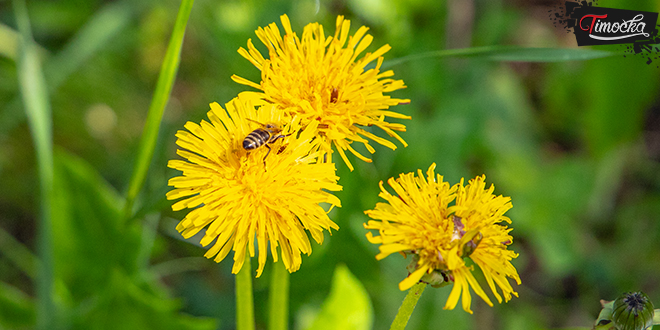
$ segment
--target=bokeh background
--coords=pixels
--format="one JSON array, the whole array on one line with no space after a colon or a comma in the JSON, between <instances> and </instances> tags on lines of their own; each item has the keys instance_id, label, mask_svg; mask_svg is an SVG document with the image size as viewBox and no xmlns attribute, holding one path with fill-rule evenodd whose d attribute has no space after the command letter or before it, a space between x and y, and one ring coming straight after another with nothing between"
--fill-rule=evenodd
<instances>
[{"instance_id":1,"label":"bokeh background","mask_svg":"<svg viewBox=\"0 0 660 330\"><path fill-rule=\"evenodd\" d=\"M600 299L612 300L625 291L643 290L660 305L660 111L658 58L650 66L642 56L622 56L621 47L597 47L619 52L614 56L595 60L548 63L498 62L476 56L468 58L429 57L405 61L389 67L408 87L391 95L412 100L411 104L393 108L412 117L403 136L410 146L393 151L379 146L370 165L353 158L356 170L352 173L339 161L342 207L331 213L340 228L321 246L313 244L313 255L304 258L301 269L291 276L290 328L300 330L328 296L335 267L344 264L366 289L374 309L373 329L388 329L405 294L396 285L406 276L406 260L397 254L376 262L377 247L367 242L362 224L368 219L362 212L376 206L379 181L408 171L425 170L434 162L450 184L485 173L496 193L512 197L513 249L521 254L514 262L522 278L518 299L490 308L475 295L473 302L474 315L442 309L450 290L426 288L407 329L538 329L590 327L600 310ZM336 15L345 15L352 22L352 32L366 24L375 40L369 51L390 43L387 60L444 49L499 45L563 48L577 48L574 37L547 17L558 1L447 0L225 1L196 0L188 25L178 75L163 119L159 141L146 184L138 201L138 217L129 225L118 222L146 115L179 5L178 1L33 0L27 3L35 40L39 44L52 107L56 198L52 244L58 321L67 329L231 329L235 328L234 287L231 256L219 265L202 257L204 250L193 241L183 241L173 227L186 213L172 212L165 198L167 179L178 174L166 167L167 160L175 158L175 133L186 122L204 120L210 102L226 103L246 88L229 80L233 73L257 82L260 72L236 52L258 28L278 20L286 12L299 34L305 24L318 21L332 34ZM0 1L0 329L33 329L36 322L36 240L39 199L35 151L20 96L16 66L16 24L11 1ZM269 267L254 283L257 329L266 328ZM659 12L660 1L600 0L598 6Z\"/></svg>"}]
</instances>

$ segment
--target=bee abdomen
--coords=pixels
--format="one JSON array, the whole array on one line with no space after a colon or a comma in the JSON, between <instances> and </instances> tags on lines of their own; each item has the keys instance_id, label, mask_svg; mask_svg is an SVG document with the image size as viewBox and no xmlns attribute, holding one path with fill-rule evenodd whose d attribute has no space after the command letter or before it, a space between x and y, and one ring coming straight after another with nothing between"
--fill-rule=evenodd
<instances>
[{"instance_id":1,"label":"bee abdomen","mask_svg":"<svg viewBox=\"0 0 660 330\"><path fill-rule=\"evenodd\" d=\"M243 149L250 150L255 149L263 145L268 142L270 138L270 134L268 131L261 129L256 129L246 136L246 137L243 141Z\"/></svg>"}]
</instances>

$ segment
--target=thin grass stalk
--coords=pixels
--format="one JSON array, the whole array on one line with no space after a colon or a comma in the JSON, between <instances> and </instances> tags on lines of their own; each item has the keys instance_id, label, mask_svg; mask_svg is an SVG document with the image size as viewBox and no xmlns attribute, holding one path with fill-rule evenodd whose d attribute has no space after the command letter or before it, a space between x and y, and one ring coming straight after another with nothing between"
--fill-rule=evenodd
<instances>
[{"instance_id":1,"label":"thin grass stalk","mask_svg":"<svg viewBox=\"0 0 660 330\"><path fill-rule=\"evenodd\" d=\"M421 282L414 285L409 291L401 305L395 318L389 330L403 330L406 326L417 303L427 284Z\"/></svg>"},{"instance_id":2,"label":"thin grass stalk","mask_svg":"<svg viewBox=\"0 0 660 330\"><path fill-rule=\"evenodd\" d=\"M137 159L135 163L133 173L130 181L124 208L124 220L127 221L131 219L133 214L133 207L136 198L144 184L154 152L158 138L158 134L165 107L169 99L172 89L180 61L180 56L186 27L192 8L194 0L182 0L177 17L161 69L156 87L148 113L146 121L139 145Z\"/></svg>"},{"instance_id":3,"label":"thin grass stalk","mask_svg":"<svg viewBox=\"0 0 660 330\"><path fill-rule=\"evenodd\" d=\"M26 246L20 242L8 232L4 229L0 227L0 254L1 254L10 261L20 270L32 280L36 280L38 276L38 271L37 267L38 261L37 257ZM0 218L0 222L4 222L3 219Z\"/></svg>"},{"instance_id":4,"label":"thin grass stalk","mask_svg":"<svg viewBox=\"0 0 660 330\"><path fill-rule=\"evenodd\" d=\"M290 274L286 269L283 262L276 263L273 263L273 267L269 291L269 330L287 330L288 328L289 291L290 281Z\"/></svg>"},{"instance_id":5,"label":"thin grass stalk","mask_svg":"<svg viewBox=\"0 0 660 330\"><path fill-rule=\"evenodd\" d=\"M252 279L251 266L249 253L246 253L246 260L236 277L235 289L236 291L237 330L255 330L254 313L254 307L253 296Z\"/></svg>"},{"instance_id":6,"label":"thin grass stalk","mask_svg":"<svg viewBox=\"0 0 660 330\"><path fill-rule=\"evenodd\" d=\"M14 0L13 5L20 34L20 45L18 54L17 71L20 89L36 153L40 193L40 204L37 234L37 252L40 259L37 270L36 288L37 294L37 329L58 329L55 304L53 297L54 268L52 242L52 228L51 219L53 200L53 165L52 120L46 84L37 52L37 47L32 36L27 8L24 0Z\"/></svg>"},{"instance_id":7,"label":"thin grass stalk","mask_svg":"<svg viewBox=\"0 0 660 330\"><path fill-rule=\"evenodd\" d=\"M385 61L382 66L383 70L406 62L423 60L436 59L451 57L473 57L483 60L513 62L553 62L580 61L589 60L613 56L618 54L614 52L602 50L586 49L560 48L542 48L519 46L510 46L497 45L493 46L487 46L466 48L437 50L413 54L398 58Z\"/></svg>"}]
</instances>

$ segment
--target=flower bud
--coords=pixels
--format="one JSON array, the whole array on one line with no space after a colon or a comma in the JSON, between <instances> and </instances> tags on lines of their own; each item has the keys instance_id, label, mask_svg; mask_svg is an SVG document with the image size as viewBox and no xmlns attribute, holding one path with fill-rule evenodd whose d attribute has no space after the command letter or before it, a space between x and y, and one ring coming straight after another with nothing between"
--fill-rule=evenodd
<instances>
[{"instance_id":1,"label":"flower bud","mask_svg":"<svg viewBox=\"0 0 660 330\"><path fill-rule=\"evenodd\" d=\"M630 292L622 295L614 301L612 319L615 327L619 330L644 330L653 326L654 308L652 303L648 296L641 292Z\"/></svg>"}]
</instances>

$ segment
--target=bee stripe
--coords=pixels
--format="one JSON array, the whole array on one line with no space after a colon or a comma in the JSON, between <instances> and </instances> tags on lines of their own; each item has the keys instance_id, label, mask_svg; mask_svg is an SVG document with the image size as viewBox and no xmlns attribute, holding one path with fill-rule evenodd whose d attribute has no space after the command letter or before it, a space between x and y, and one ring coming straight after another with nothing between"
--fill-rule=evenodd
<instances>
[{"instance_id":1,"label":"bee stripe","mask_svg":"<svg viewBox=\"0 0 660 330\"><path fill-rule=\"evenodd\" d=\"M250 150L255 149L267 143L270 139L271 135L268 131L261 129L256 129L249 134L243 141L243 149Z\"/></svg>"}]
</instances>

